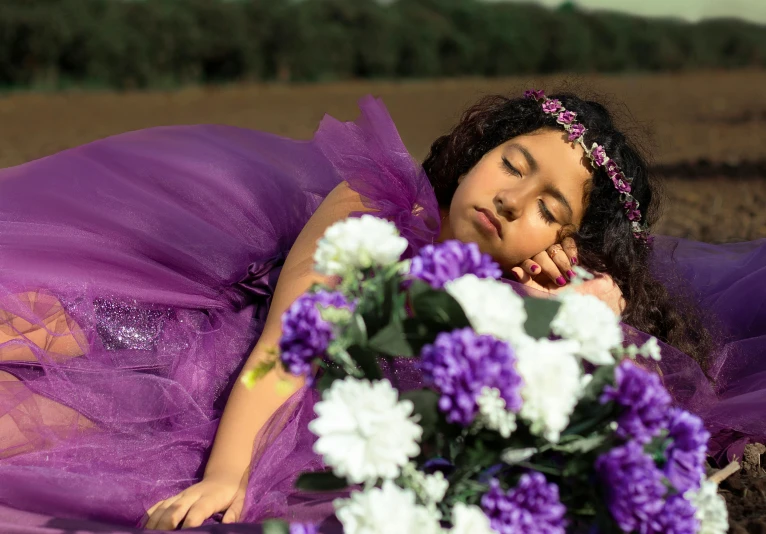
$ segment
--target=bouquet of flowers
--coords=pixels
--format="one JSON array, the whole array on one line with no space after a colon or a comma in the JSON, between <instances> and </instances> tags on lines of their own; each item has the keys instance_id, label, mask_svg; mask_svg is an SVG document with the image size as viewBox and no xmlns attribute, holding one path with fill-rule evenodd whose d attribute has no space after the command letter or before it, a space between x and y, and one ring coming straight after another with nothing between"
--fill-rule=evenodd
<instances>
[{"instance_id":1,"label":"bouquet of flowers","mask_svg":"<svg viewBox=\"0 0 766 534\"><path fill-rule=\"evenodd\" d=\"M728 529L725 506L714 483L705 479L705 463L708 435L698 417L674 406L659 377L636 362L636 356L659 359L659 347L653 338L641 346L626 345L618 317L597 298L571 291L547 300L520 296L501 280L501 268L475 245L452 241L425 247L410 260L400 260L408 245L392 223L368 214L331 225L319 243L314 259L317 272L342 278L337 288L316 286L297 300L284 315L278 363L291 374L304 375L323 393L309 428L318 437L313 450L322 456L328 471L302 474L296 484L306 491L349 489L349 497L335 500L336 515L347 534L378 533L562 533L566 532L723 533ZM391 370L406 358L422 372L422 388L404 390ZM291 532L309 532L309 526L293 526ZM587 278L589 273L579 268L578 277Z\"/></svg>"}]
</instances>

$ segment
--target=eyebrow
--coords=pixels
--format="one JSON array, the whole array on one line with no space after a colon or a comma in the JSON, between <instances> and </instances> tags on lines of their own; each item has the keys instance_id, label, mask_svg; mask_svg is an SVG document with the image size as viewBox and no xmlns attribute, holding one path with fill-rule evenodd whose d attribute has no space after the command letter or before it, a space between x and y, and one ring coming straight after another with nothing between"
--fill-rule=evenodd
<instances>
[{"instance_id":1,"label":"eyebrow","mask_svg":"<svg viewBox=\"0 0 766 534\"><path fill-rule=\"evenodd\" d=\"M564 208L567 211L570 221L573 217L573 210L571 205L562 191L553 185L547 184L544 190L544 192L558 201ZM522 145L515 143L508 146L517 149L524 157L532 173L537 172L539 166L536 160L528 150Z\"/></svg>"}]
</instances>

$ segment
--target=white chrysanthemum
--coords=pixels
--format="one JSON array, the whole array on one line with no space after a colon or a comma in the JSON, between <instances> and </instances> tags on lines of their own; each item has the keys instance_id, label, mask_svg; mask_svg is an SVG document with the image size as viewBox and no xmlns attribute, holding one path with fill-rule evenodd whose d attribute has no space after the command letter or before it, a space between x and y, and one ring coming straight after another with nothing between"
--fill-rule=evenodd
<instances>
[{"instance_id":1,"label":"white chrysanthemum","mask_svg":"<svg viewBox=\"0 0 766 534\"><path fill-rule=\"evenodd\" d=\"M532 433L543 436L551 442L557 442L563 429L568 425L569 419L581 395L583 388L582 370L574 354L578 347L577 343L569 340L551 341L547 339L541 339L521 346L517 351L517 370L524 383L521 392L523 404L519 415L530 422Z\"/></svg>"},{"instance_id":2,"label":"white chrysanthemum","mask_svg":"<svg viewBox=\"0 0 766 534\"><path fill-rule=\"evenodd\" d=\"M614 358L610 350L622 344L623 336L618 317L614 314L607 304L592 295L584 295L570 291L560 295L561 306L554 319L551 323L551 330L556 334L566 339L577 341L580 345L577 355L596 365L606 365L614 363Z\"/></svg>"},{"instance_id":3,"label":"white chrysanthemum","mask_svg":"<svg viewBox=\"0 0 766 534\"><path fill-rule=\"evenodd\" d=\"M474 505L468 505L458 501L453 508L452 522L453 526L449 533L452 534L496 534L494 530L491 528L489 519L479 507Z\"/></svg>"},{"instance_id":4,"label":"white chrysanthemum","mask_svg":"<svg viewBox=\"0 0 766 534\"><path fill-rule=\"evenodd\" d=\"M485 387L482 388L480 396L476 400L479 410L479 416L477 420L481 426L497 432L504 438L508 438L517 427L515 414L506 410L506 402L500 395L500 391L496 388Z\"/></svg>"},{"instance_id":5,"label":"white chrysanthemum","mask_svg":"<svg viewBox=\"0 0 766 534\"><path fill-rule=\"evenodd\" d=\"M337 476L344 477L354 484L379 479L392 479L398 477L404 465L420 452L419 442L423 431L412 416L413 404L409 400L398 401L397 392L387 380L373 382L347 377L342 380L336 380L314 408L319 417L309 424L309 430L319 437L314 446L314 451L323 456L325 462Z\"/></svg>"},{"instance_id":6,"label":"white chrysanthemum","mask_svg":"<svg viewBox=\"0 0 766 534\"><path fill-rule=\"evenodd\" d=\"M429 475L419 470L414 462L410 462L402 468L402 475L406 482L404 485L413 489L420 500L427 506L436 510L435 505L441 502L445 495L449 487L449 481L445 478L443 473L439 472Z\"/></svg>"},{"instance_id":7,"label":"white chrysanthemum","mask_svg":"<svg viewBox=\"0 0 766 534\"><path fill-rule=\"evenodd\" d=\"M661 350L658 341L655 337L650 337L640 348L638 353L645 357L652 359L656 361L661 361Z\"/></svg>"},{"instance_id":8,"label":"white chrysanthemum","mask_svg":"<svg viewBox=\"0 0 766 534\"><path fill-rule=\"evenodd\" d=\"M403 489L397 486L392 481L388 480L382 484L382 488L371 488L363 492L354 492L349 499L339 499L334 502L337 518L342 523L344 534L402 534L407 533L430 534L440 534L442 531L436 516L432 511L423 506L417 505L415 493L410 489Z\"/></svg>"},{"instance_id":9,"label":"white chrysanthemum","mask_svg":"<svg viewBox=\"0 0 766 534\"><path fill-rule=\"evenodd\" d=\"M329 226L319 241L314 255L315 271L327 275L344 275L353 270L368 268L372 266L386 266L396 263L408 245L408 241L400 235L395 225L386 220L366 214L358 218L351 217Z\"/></svg>"},{"instance_id":10,"label":"white chrysanthemum","mask_svg":"<svg viewBox=\"0 0 766 534\"><path fill-rule=\"evenodd\" d=\"M685 496L697 510L695 515L700 523L700 528L697 534L725 534L728 530L729 525L727 508L724 499L717 492L719 487L715 482L704 480L699 490L695 492L687 492Z\"/></svg>"},{"instance_id":11,"label":"white chrysanthemum","mask_svg":"<svg viewBox=\"0 0 766 534\"><path fill-rule=\"evenodd\" d=\"M514 292L509 285L493 279L479 278L472 274L468 274L444 284L445 289L461 306L475 331L480 334L488 334L502 340L508 341L515 346L522 343L529 337L526 333L524 327L527 317L523 299Z\"/></svg>"}]
</instances>

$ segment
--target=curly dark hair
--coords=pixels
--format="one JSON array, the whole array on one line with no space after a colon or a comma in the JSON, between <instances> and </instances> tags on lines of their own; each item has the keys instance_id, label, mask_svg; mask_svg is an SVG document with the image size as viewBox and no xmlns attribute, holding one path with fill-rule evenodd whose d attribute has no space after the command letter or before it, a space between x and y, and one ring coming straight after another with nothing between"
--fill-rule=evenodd
<instances>
[{"instance_id":1,"label":"curly dark hair","mask_svg":"<svg viewBox=\"0 0 766 534\"><path fill-rule=\"evenodd\" d=\"M609 274L623 293L627 304L623 317L624 322L681 350L692 357L706 370L708 358L715 344L698 307L689 295L669 294L668 290L651 275L650 268L650 247L634 237L615 188L603 167L599 167L586 187L585 196L586 209L579 229L571 231L578 249L578 260L584 267ZM423 166L435 191L440 206L448 208L458 184L458 178L468 172L486 153L510 139L542 129L564 130L553 117L543 112L540 103L532 99L492 95L484 98L464 112L460 121L449 133L438 138L433 144ZM578 121L587 128L585 139L587 145L597 141L627 176L632 177L632 194L640 204L642 218L650 227L659 218L661 187L650 174L647 160L629 139L615 127L612 116L605 106L595 101L584 100L570 93L560 93L548 97L560 100L566 109L576 112Z\"/></svg>"}]
</instances>

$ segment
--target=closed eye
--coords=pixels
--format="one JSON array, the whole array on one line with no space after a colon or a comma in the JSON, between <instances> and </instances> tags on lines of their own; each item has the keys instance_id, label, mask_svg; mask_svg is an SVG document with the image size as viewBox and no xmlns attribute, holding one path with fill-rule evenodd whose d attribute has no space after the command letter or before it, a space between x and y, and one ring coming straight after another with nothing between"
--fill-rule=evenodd
<instances>
[{"instance_id":1,"label":"closed eye","mask_svg":"<svg viewBox=\"0 0 766 534\"><path fill-rule=\"evenodd\" d=\"M514 176L521 177L521 173L514 167L506 157L502 157L502 167L505 172Z\"/></svg>"},{"instance_id":2,"label":"closed eye","mask_svg":"<svg viewBox=\"0 0 766 534\"><path fill-rule=\"evenodd\" d=\"M549 225L557 222L555 218L551 212L547 208L545 204L542 200L538 200L538 210L542 219Z\"/></svg>"}]
</instances>

